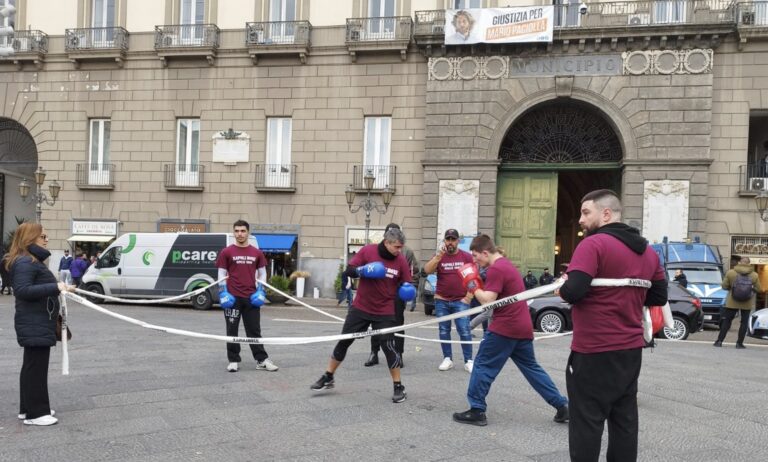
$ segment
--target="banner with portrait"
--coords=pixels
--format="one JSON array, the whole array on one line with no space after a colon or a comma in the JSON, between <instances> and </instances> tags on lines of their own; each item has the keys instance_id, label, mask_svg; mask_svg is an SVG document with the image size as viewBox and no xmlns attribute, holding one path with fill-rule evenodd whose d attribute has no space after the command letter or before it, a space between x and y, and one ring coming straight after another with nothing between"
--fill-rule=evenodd
<instances>
[{"instance_id":1,"label":"banner with portrait","mask_svg":"<svg viewBox=\"0 0 768 462\"><path fill-rule=\"evenodd\" d=\"M459 45L481 43L513 43L536 42L553 42L554 5L544 6L474 9L465 9L461 10L451 9L445 10L445 45Z\"/></svg>"}]
</instances>

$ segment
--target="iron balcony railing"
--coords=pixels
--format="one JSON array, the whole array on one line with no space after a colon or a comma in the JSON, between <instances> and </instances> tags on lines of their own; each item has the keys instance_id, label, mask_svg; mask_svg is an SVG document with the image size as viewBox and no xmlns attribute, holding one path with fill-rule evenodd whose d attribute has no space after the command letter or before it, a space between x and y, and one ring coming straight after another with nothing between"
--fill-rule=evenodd
<instances>
[{"instance_id":1,"label":"iron balcony railing","mask_svg":"<svg viewBox=\"0 0 768 462\"><path fill-rule=\"evenodd\" d=\"M66 29L65 34L65 51L70 52L111 49L110 50L128 50L128 34L127 30L121 27L99 27L97 28L88 28Z\"/></svg>"},{"instance_id":2,"label":"iron balcony railing","mask_svg":"<svg viewBox=\"0 0 768 462\"><path fill-rule=\"evenodd\" d=\"M400 41L409 41L411 37L413 22L411 17L380 17L358 18L348 18L346 21L346 43L371 42Z\"/></svg>"},{"instance_id":3,"label":"iron balcony railing","mask_svg":"<svg viewBox=\"0 0 768 462\"><path fill-rule=\"evenodd\" d=\"M76 186L81 189L114 189L114 177L115 165L104 163L82 163L76 165Z\"/></svg>"},{"instance_id":4,"label":"iron balcony railing","mask_svg":"<svg viewBox=\"0 0 768 462\"><path fill-rule=\"evenodd\" d=\"M255 187L259 190L294 190L296 182L296 164L255 164Z\"/></svg>"},{"instance_id":5,"label":"iron balcony railing","mask_svg":"<svg viewBox=\"0 0 768 462\"><path fill-rule=\"evenodd\" d=\"M10 45L14 49L15 53L39 53L44 54L48 52L48 35L39 30L17 30L12 37L0 37L0 46Z\"/></svg>"},{"instance_id":6,"label":"iron balcony railing","mask_svg":"<svg viewBox=\"0 0 768 462\"><path fill-rule=\"evenodd\" d=\"M180 25L164 25L155 27L155 49L191 48L218 48L219 44L219 28L214 24L190 24Z\"/></svg>"},{"instance_id":7,"label":"iron balcony railing","mask_svg":"<svg viewBox=\"0 0 768 462\"><path fill-rule=\"evenodd\" d=\"M307 21L284 21L282 22L252 22L246 23L246 35L245 42L247 46L291 45L300 45L309 46L311 24Z\"/></svg>"},{"instance_id":8,"label":"iron balcony railing","mask_svg":"<svg viewBox=\"0 0 768 462\"><path fill-rule=\"evenodd\" d=\"M444 24L445 26L445 10L428 10L424 11L415 11L414 36L445 35Z\"/></svg>"},{"instance_id":9,"label":"iron balcony railing","mask_svg":"<svg viewBox=\"0 0 768 462\"><path fill-rule=\"evenodd\" d=\"M359 192L366 192L364 177L370 172L375 178L372 190L383 190L388 188L394 193L396 190L396 166L388 165L353 165L353 180L352 184L354 189Z\"/></svg>"},{"instance_id":10,"label":"iron balcony railing","mask_svg":"<svg viewBox=\"0 0 768 462\"><path fill-rule=\"evenodd\" d=\"M191 164L164 164L164 185L166 189L173 190L203 190L205 169L205 164L195 163Z\"/></svg>"},{"instance_id":11,"label":"iron balcony railing","mask_svg":"<svg viewBox=\"0 0 768 462\"><path fill-rule=\"evenodd\" d=\"M768 1L752 1L750 2L739 2L736 6L736 20L739 27L768 27Z\"/></svg>"},{"instance_id":12,"label":"iron balcony railing","mask_svg":"<svg viewBox=\"0 0 768 462\"><path fill-rule=\"evenodd\" d=\"M744 192L751 192L758 193L762 191L768 191L768 164L762 163L740 165L740 175L741 181L740 190Z\"/></svg>"}]
</instances>

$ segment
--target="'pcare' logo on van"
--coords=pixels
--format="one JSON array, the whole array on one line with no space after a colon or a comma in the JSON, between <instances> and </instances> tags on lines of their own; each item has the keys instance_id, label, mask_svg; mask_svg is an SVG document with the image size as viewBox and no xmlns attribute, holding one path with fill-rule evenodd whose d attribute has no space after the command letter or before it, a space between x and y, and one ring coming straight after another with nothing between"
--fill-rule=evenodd
<instances>
[{"instance_id":1,"label":"'pcare' logo on van","mask_svg":"<svg viewBox=\"0 0 768 462\"><path fill-rule=\"evenodd\" d=\"M211 250L198 251L198 250L193 251L187 250L173 250L171 253L171 263L176 264L194 264L209 261L215 261L219 252Z\"/></svg>"}]
</instances>

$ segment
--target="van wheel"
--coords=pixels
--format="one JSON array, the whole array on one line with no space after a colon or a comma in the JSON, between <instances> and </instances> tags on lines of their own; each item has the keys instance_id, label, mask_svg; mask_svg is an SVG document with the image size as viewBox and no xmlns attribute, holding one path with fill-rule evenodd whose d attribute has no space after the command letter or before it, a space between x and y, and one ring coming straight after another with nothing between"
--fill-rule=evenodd
<instances>
[{"instance_id":1,"label":"van wheel","mask_svg":"<svg viewBox=\"0 0 768 462\"><path fill-rule=\"evenodd\" d=\"M101 284L95 283L87 283L83 288L83 290L97 294L103 295L105 293L103 288ZM95 304L105 303L105 299L97 297L86 296L86 299Z\"/></svg>"},{"instance_id":2,"label":"van wheel","mask_svg":"<svg viewBox=\"0 0 768 462\"><path fill-rule=\"evenodd\" d=\"M213 299L210 291L206 290L192 297L192 305L194 309L201 310L207 310L213 307Z\"/></svg>"}]
</instances>

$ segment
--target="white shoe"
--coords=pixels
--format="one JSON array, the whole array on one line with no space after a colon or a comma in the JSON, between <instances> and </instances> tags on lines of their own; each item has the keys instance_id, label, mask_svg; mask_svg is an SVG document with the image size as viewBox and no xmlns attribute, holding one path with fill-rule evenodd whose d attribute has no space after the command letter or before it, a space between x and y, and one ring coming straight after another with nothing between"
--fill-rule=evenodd
<instances>
[{"instance_id":1,"label":"white shoe","mask_svg":"<svg viewBox=\"0 0 768 462\"><path fill-rule=\"evenodd\" d=\"M227 367L227 371L230 372L237 372L239 368L239 363L235 362L230 362Z\"/></svg>"},{"instance_id":2,"label":"white shoe","mask_svg":"<svg viewBox=\"0 0 768 462\"><path fill-rule=\"evenodd\" d=\"M57 423L59 419L57 419L51 415L47 415L32 419L24 419L23 424L27 425L46 426L53 425Z\"/></svg>"},{"instance_id":3,"label":"white shoe","mask_svg":"<svg viewBox=\"0 0 768 462\"><path fill-rule=\"evenodd\" d=\"M18 419L23 420L27 419L26 418L26 413L22 414L18 414ZM50 409L50 415L53 416L55 416L56 413L55 410Z\"/></svg>"},{"instance_id":4,"label":"white shoe","mask_svg":"<svg viewBox=\"0 0 768 462\"><path fill-rule=\"evenodd\" d=\"M454 366L452 359L448 357L445 357L441 364L439 365L438 369L441 371L447 371L453 368Z\"/></svg>"},{"instance_id":5,"label":"white shoe","mask_svg":"<svg viewBox=\"0 0 768 462\"><path fill-rule=\"evenodd\" d=\"M264 370L272 372L273 371L277 371L279 368L268 358L263 361L259 362L257 360L256 369L259 370Z\"/></svg>"},{"instance_id":6,"label":"white shoe","mask_svg":"<svg viewBox=\"0 0 768 462\"><path fill-rule=\"evenodd\" d=\"M464 370L468 372L468 373L472 373L473 367L473 360L469 360L465 362L464 366Z\"/></svg>"}]
</instances>

